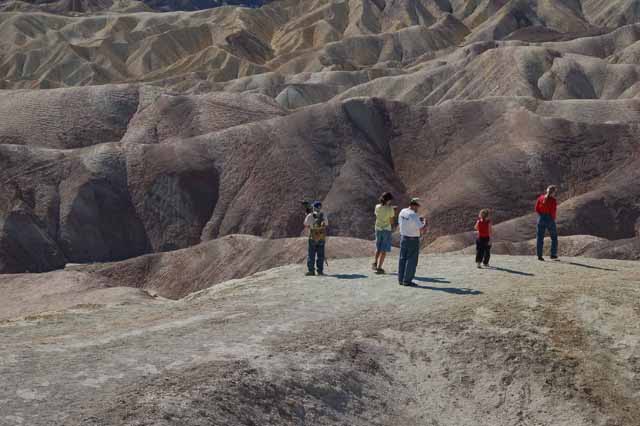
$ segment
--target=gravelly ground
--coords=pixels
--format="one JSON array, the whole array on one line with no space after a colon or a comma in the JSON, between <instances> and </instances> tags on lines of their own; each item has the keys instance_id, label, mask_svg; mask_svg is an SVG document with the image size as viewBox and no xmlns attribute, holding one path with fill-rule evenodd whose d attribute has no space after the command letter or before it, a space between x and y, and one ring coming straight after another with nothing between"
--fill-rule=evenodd
<instances>
[{"instance_id":1,"label":"gravelly ground","mask_svg":"<svg viewBox=\"0 0 640 426\"><path fill-rule=\"evenodd\" d=\"M562 262L539 263L532 258L496 256L493 263L499 268L477 271L470 256L434 256L421 259L418 288L398 287L393 276L377 276L368 271L369 259L332 261L327 277L304 278L301 266L287 266L216 286L179 301L144 301L117 305L85 304L72 309L6 321L0 324L0 425L9 425L371 425L640 425L640 329L640 264L633 262L567 258Z\"/></svg>"}]
</instances>

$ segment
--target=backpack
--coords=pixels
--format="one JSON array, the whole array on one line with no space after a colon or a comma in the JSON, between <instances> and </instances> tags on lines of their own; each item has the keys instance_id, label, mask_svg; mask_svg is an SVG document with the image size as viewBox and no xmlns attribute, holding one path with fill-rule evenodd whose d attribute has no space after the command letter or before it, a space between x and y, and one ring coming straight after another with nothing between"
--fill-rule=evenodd
<instances>
[{"instance_id":1,"label":"backpack","mask_svg":"<svg viewBox=\"0 0 640 426\"><path fill-rule=\"evenodd\" d=\"M314 212L313 215L314 219L313 223L310 228L310 239L317 241L324 241L326 238L326 227L324 224L324 214L321 212Z\"/></svg>"}]
</instances>

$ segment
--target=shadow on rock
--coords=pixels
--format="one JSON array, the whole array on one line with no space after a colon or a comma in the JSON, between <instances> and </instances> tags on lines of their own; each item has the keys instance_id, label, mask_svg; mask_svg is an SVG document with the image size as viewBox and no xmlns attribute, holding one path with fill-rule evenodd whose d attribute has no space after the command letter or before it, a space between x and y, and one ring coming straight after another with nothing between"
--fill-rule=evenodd
<instances>
[{"instance_id":1,"label":"shadow on rock","mask_svg":"<svg viewBox=\"0 0 640 426\"><path fill-rule=\"evenodd\" d=\"M535 276L535 274L522 271L514 270L506 268L493 266L488 266L490 267L486 267L486 269L490 269L502 272L505 272L518 275L527 276L532 277L530 276Z\"/></svg>"},{"instance_id":2,"label":"shadow on rock","mask_svg":"<svg viewBox=\"0 0 640 426\"><path fill-rule=\"evenodd\" d=\"M363 279L367 278L367 276L362 274L336 274L332 275L329 275L330 277L344 280Z\"/></svg>"},{"instance_id":3,"label":"shadow on rock","mask_svg":"<svg viewBox=\"0 0 640 426\"><path fill-rule=\"evenodd\" d=\"M416 289L423 289L427 290L440 291L451 294L458 295L479 295L484 293L478 290L471 289L465 288L443 287L436 287L421 285L416 285L409 287ZM418 281L417 277L415 281Z\"/></svg>"},{"instance_id":4,"label":"shadow on rock","mask_svg":"<svg viewBox=\"0 0 640 426\"><path fill-rule=\"evenodd\" d=\"M559 261L559 263L562 263L574 266L582 267L590 269L600 270L603 271L615 272L618 270L614 269L604 268L585 264L574 262L567 262Z\"/></svg>"},{"instance_id":5,"label":"shadow on rock","mask_svg":"<svg viewBox=\"0 0 640 426\"><path fill-rule=\"evenodd\" d=\"M417 276L413 278L416 281L429 283L442 284L448 284L452 282L444 278L434 277L417 277ZM389 275L393 275L396 276L399 274L395 273L393 273Z\"/></svg>"},{"instance_id":6,"label":"shadow on rock","mask_svg":"<svg viewBox=\"0 0 640 426\"><path fill-rule=\"evenodd\" d=\"M415 281L431 283L440 283L447 284L452 282L444 278L426 277L414 277Z\"/></svg>"}]
</instances>

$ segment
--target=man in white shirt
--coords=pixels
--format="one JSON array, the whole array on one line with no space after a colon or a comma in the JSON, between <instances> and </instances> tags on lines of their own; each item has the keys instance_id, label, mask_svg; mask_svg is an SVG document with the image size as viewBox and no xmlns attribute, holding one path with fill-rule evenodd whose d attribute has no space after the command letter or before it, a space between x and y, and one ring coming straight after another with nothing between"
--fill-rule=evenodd
<instances>
[{"instance_id":1,"label":"man in white shirt","mask_svg":"<svg viewBox=\"0 0 640 426\"><path fill-rule=\"evenodd\" d=\"M417 215L420 207L420 200L412 197L409 207L404 209L400 212L398 220L401 237L398 276L399 284L405 286L416 286L413 282L418 262L420 247L420 237L426 230L426 222L424 218Z\"/></svg>"}]
</instances>

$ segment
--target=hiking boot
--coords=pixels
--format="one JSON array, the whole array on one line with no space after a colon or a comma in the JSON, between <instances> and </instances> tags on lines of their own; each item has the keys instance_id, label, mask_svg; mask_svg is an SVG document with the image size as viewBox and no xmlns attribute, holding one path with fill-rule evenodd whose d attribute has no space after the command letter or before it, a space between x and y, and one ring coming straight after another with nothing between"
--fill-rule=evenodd
<instances>
[{"instance_id":1,"label":"hiking boot","mask_svg":"<svg viewBox=\"0 0 640 426\"><path fill-rule=\"evenodd\" d=\"M541 256L539 256L538 259L540 261L545 261L545 259Z\"/></svg>"},{"instance_id":2,"label":"hiking boot","mask_svg":"<svg viewBox=\"0 0 640 426\"><path fill-rule=\"evenodd\" d=\"M315 276L315 272L311 271L310 271L306 273L305 276Z\"/></svg>"},{"instance_id":3,"label":"hiking boot","mask_svg":"<svg viewBox=\"0 0 640 426\"><path fill-rule=\"evenodd\" d=\"M385 274L385 270L381 268L377 268L376 270L376 274Z\"/></svg>"}]
</instances>

